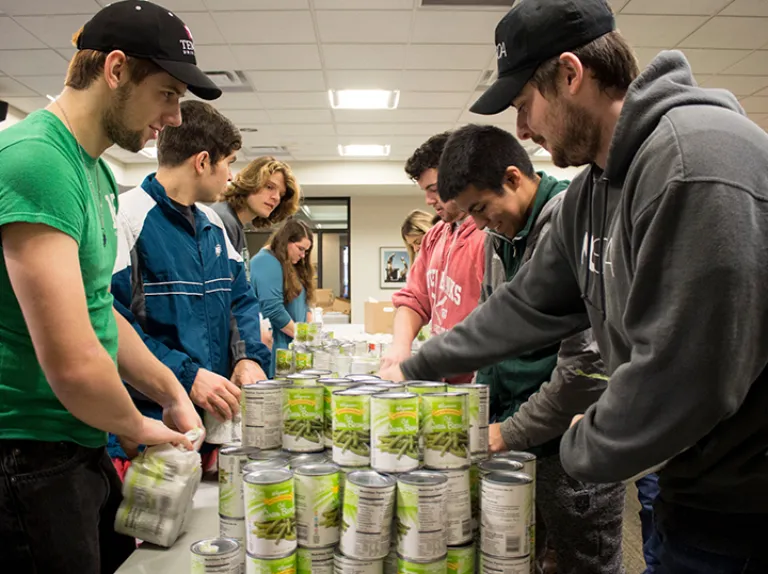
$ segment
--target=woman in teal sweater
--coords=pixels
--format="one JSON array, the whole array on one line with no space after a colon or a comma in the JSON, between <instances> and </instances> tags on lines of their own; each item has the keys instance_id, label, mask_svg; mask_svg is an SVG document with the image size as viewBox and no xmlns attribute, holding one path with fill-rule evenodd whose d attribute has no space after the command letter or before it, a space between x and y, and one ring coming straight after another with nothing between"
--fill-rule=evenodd
<instances>
[{"instance_id":1,"label":"woman in teal sweater","mask_svg":"<svg viewBox=\"0 0 768 574\"><path fill-rule=\"evenodd\" d=\"M297 322L308 322L312 320L310 306L314 299L314 269L310 259L313 245L313 234L308 225L298 219L288 219L269 239L264 247L250 260L250 280L260 302L262 315L270 321L273 331L272 361L269 376L274 377L276 351L280 349L286 349L295 336L295 326Z\"/></svg>"}]
</instances>

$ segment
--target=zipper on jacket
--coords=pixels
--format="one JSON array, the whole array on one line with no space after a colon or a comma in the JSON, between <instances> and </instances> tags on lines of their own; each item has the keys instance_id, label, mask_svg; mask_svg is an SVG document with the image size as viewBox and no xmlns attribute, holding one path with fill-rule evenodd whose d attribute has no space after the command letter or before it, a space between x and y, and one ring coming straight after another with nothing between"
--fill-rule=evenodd
<instances>
[{"instance_id":1,"label":"zipper on jacket","mask_svg":"<svg viewBox=\"0 0 768 574\"><path fill-rule=\"evenodd\" d=\"M205 279L206 276L205 271L205 261L201 249L201 243L200 234L196 232L195 236L200 264L203 271L201 278L203 282L203 296L204 312L206 319L206 332L208 341L207 341L209 356L209 363L213 369L216 364L213 360L212 353L210 319L207 307L208 303L207 285Z\"/></svg>"}]
</instances>

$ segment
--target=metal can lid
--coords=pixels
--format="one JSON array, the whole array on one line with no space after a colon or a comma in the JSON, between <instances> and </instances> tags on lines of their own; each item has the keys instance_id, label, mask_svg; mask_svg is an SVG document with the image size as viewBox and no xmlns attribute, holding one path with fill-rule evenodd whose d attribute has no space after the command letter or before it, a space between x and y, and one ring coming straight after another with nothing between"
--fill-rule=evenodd
<instances>
[{"instance_id":1,"label":"metal can lid","mask_svg":"<svg viewBox=\"0 0 768 574\"><path fill-rule=\"evenodd\" d=\"M190 548L192 553L203 556L215 556L229 554L240 549L240 544L237 540L230 538L212 538L197 541L192 544Z\"/></svg>"},{"instance_id":2,"label":"metal can lid","mask_svg":"<svg viewBox=\"0 0 768 574\"><path fill-rule=\"evenodd\" d=\"M330 376L333 372L329 370L317 369L307 369L299 372L300 375L315 375L322 378L323 377Z\"/></svg>"},{"instance_id":3,"label":"metal can lid","mask_svg":"<svg viewBox=\"0 0 768 574\"><path fill-rule=\"evenodd\" d=\"M493 454L493 458L498 458L512 460L522 462L531 462L536 460L536 456L531 453L523 451L508 451L504 452Z\"/></svg>"},{"instance_id":4,"label":"metal can lid","mask_svg":"<svg viewBox=\"0 0 768 574\"><path fill-rule=\"evenodd\" d=\"M463 389L474 389L487 391L489 387L487 385L470 383L471 384L452 385L448 384L446 388L457 391L461 391Z\"/></svg>"},{"instance_id":5,"label":"metal can lid","mask_svg":"<svg viewBox=\"0 0 768 574\"><path fill-rule=\"evenodd\" d=\"M349 374L345 377L356 382L381 380L379 376L367 374Z\"/></svg>"},{"instance_id":6,"label":"metal can lid","mask_svg":"<svg viewBox=\"0 0 768 574\"><path fill-rule=\"evenodd\" d=\"M332 395L337 396L366 396L375 394L382 391L380 389L376 389L372 387L364 386L358 386L352 388L334 391L333 390Z\"/></svg>"},{"instance_id":7,"label":"metal can lid","mask_svg":"<svg viewBox=\"0 0 768 574\"><path fill-rule=\"evenodd\" d=\"M251 454L257 454L261 450L257 447L241 446L227 446L220 449L219 454L221 456L235 456L244 455L250 457Z\"/></svg>"},{"instance_id":8,"label":"metal can lid","mask_svg":"<svg viewBox=\"0 0 768 574\"><path fill-rule=\"evenodd\" d=\"M441 558L436 559L427 561L419 560L408 558L404 556L399 553L397 553L398 560L399 559L409 563L416 564L429 565L434 564L438 564L446 560L447 554L442 556Z\"/></svg>"},{"instance_id":9,"label":"metal can lid","mask_svg":"<svg viewBox=\"0 0 768 574\"><path fill-rule=\"evenodd\" d=\"M510 472L518 472L523 471L524 466L521 462L509 459L499 458L495 459L483 460L476 465L481 472L486 473L497 471Z\"/></svg>"},{"instance_id":10,"label":"metal can lid","mask_svg":"<svg viewBox=\"0 0 768 574\"><path fill-rule=\"evenodd\" d=\"M254 472L258 472L264 470L279 470L286 469L289 465L288 459L278 458L271 459L251 461L245 465L242 470L242 475L250 474Z\"/></svg>"},{"instance_id":11,"label":"metal can lid","mask_svg":"<svg viewBox=\"0 0 768 574\"><path fill-rule=\"evenodd\" d=\"M268 469L266 470L262 470L245 475L243 480L250 484L262 485L275 484L292 479L293 475L293 471L282 469Z\"/></svg>"},{"instance_id":12,"label":"metal can lid","mask_svg":"<svg viewBox=\"0 0 768 574\"><path fill-rule=\"evenodd\" d=\"M279 458L288 458L282 450L278 449L271 449L269 450L260 450L259 452L255 453L249 455L249 460L267 460Z\"/></svg>"},{"instance_id":13,"label":"metal can lid","mask_svg":"<svg viewBox=\"0 0 768 574\"><path fill-rule=\"evenodd\" d=\"M296 554L296 550L292 550L284 554L268 558L257 556L252 555L246 551L247 559L255 560L265 562L271 562L280 560L291 557L292 555Z\"/></svg>"},{"instance_id":14,"label":"metal can lid","mask_svg":"<svg viewBox=\"0 0 768 574\"><path fill-rule=\"evenodd\" d=\"M465 392L453 391L447 391L443 392L427 393L421 396L426 397L446 397L467 396L468 398L469 393Z\"/></svg>"},{"instance_id":15,"label":"metal can lid","mask_svg":"<svg viewBox=\"0 0 768 574\"><path fill-rule=\"evenodd\" d=\"M425 387L441 386L445 388L447 385L447 383L436 381L432 381L416 380L414 381L407 381L404 383L408 386Z\"/></svg>"},{"instance_id":16,"label":"metal can lid","mask_svg":"<svg viewBox=\"0 0 768 574\"><path fill-rule=\"evenodd\" d=\"M415 393L404 391L390 391L386 392L378 393L372 399L379 400L386 400L409 399L415 399L419 396Z\"/></svg>"},{"instance_id":17,"label":"metal can lid","mask_svg":"<svg viewBox=\"0 0 768 574\"><path fill-rule=\"evenodd\" d=\"M520 472L493 471L483 477L483 481L500 484L519 485L525 485L533 483L533 479L530 475Z\"/></svg>"},{"instance_id":18,"label":"metal can lid","mask_svg":"<svg viewBox=\"0 0 768 574\"><path fill-rule=\"evenodd\" d=\"M313 464L305 464L294 468L294 474L308 476L324 476L338 473L340 470L338 465L331 463L317 463Z\"/></svg>"},{"instance_id":19,"label":"metal can lid","mask_svg":"<svg viewBox=\"0 0 768 574\"><path fill-rule=\"evenodd\" d=\"M341 563L355 564L360 566L367 565L374 565L382 563L382 559L358 559L349 557L341 553L341 551L337 550L334 555L334 560Z\"/></svg>"},{"instance_id":20,"label":"metal can lid","mask_svg":"<svg viewBox=\"0 0 768 574\"><path fill-rule=\"evenodd\" d=\"M318 383L325 385L332 385L337 384L342 385L351 384L355 384L355 382L347 378L343 377L325 377L318 379Z\"/></svg>"},{"instance_id":21,"label":"metal can lid","mask_svg":"<svg viewBox=\"0 0 768 574\"><path fill-rule=\"evenodd\" d=\"M372 470L360 470L347 473L347 481L358 486L362 486L372 488L386 488L394 486L396 484L396 480L394 476L377 472Z\"/></svg>"},{"instance_id":22,"label":"metal can lid","mask_svg":"<svg viewBox=\"0 0 768 574\"><path fill-rule=\"evenodd\" d=\"M458 552L475 551L475 542L471 541L463 545L457 546L447 546L447 550L449 554L453 552Z\"/></svg>"},{"instance_id":23,"label":"metal can lid","mask_svg":"<svg viewBox=\"0 0 768 574\"><path fill-rule=\"evenodd\" d=\"M417 485L438 485L447 483L448 478L442 474L434 471L422 470L416 470L398 475L397 479L398 483Z\"/></svg>"},{"instance_id":24,"label":"metal can lid","mask_svg":"<svg viewBox=\"0 0 768 574\"><path fill-rule=\"evenodd\" d=\"M319 376L310 374L295 373L284 376L284 378L291 381L296 380L316 380L320 378Z\"/></svg>"},{"instance_id":25,"label":"metal can lid","mask_svg":"<svg viewBox=\"0 0 768 574\"><path fill-rule=\"evenodd\" d=\"M288 459L292 467L311 463L322 463L328 461L325 452L313 452L309 453L291 454Z\"/></svg>"},{"instance_id":26,"label":"metal can lid","mask_svg":"<svg viewBox=\"0 0 768 574\"><path fill-rule=\"evenodd\" d=\"M256 391L274 388L280 388L286 386L286 381L282 380L274 379L260 381L253 383L245 384L242 388L246 391L251 390Z\"/></svg>"}]
</instances>

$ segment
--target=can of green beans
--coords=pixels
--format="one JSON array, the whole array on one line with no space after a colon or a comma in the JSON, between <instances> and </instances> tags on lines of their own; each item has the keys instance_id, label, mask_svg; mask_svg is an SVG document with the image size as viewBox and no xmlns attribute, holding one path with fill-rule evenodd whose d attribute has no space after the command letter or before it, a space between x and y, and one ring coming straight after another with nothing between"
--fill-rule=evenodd
<instances>
[{"instance_id":1,"label":"can of green beans","mask_svg":"<svg viewBox=\"0 0 768 574\"><path fill-rule=\"evenodd\" d=\"M296 504L296 517L298 542L300 546L307 548L321 548L334 545L338 543L340 535L339 529L341 517L341 506L339 496L340 471L337 465L327 463L301 466L294 471Z\"/></svg>"},{"instance_id":2,"label":"can of green beans","mask_svg":"<svg viewBox=\"0 0 768 574\"><path fill-rule=\"evenodd\" d=\"M316 385L319 378L317 375L307 374L303 373L296 373L285 376L284 378L287 382L297 386L312 386Z\"/></svg>"},{"instance_id":3,"label":"can of green beans","mask_svg":"<svg viewBox=\"0 0 768 574\"><path fill-rule=\"evenodd\" d=\"M297 555L295 550L283 556L271 558L253 556L246 554L245 571L246 574L296 574Z\"/></svg>"},{"instance_id":4,"label":"can of green beans","mask_svg":"<svg viewBox=\"0 0 768 574\"><path fill-rule=\"evenodd\" d=\"M287 375L293 372L293 351L290 349L277 349L275 355L275 375Z\"/></svg>"},{"instance_id":5,"label":"can of green beans","mask_svg":"<svg viewBox=\"0 0 768 574\"><path fill-rule=\"evenodd\" d=\"M479 555L479 574L529 574L532 570L532 561L530 556L511 558L505 558L493 556L483 553Z\"/></svg>"},{"instance_id":6,"label":"can of green beans","mask_svg":"<svg viewBox=\"0 0 768 574\"><path fill-rule=\"evenodd\" d=\"M487 475L491 472L499 471L500 472L524 472L524 465L518 461L500 458L485 460L477 463L477 468L481 478Z\"/></svg>"},{"instance_id":7,"label":"can of green beans","mask_svg":"<svg viewBox=\"0 0 768 574\"><path fill-rule=\"evenodd\" d=\"M470 459L468 433L468 393L458 392L447 392L443 393L429 393L422 395L421 405L422 425L424 437L424 463L427 468L436 469L445 469L462 468L470 465Z\"/></svg>"},{"instance_id":8,"label":"can of green beans","mask_svg":"<svg viewBox=\"0 0 768 574\"><path fill-rule=\"evenodd\" d=\"M420 562L432 562L445 557L447 541L445 518L447 510L447 478L438 472L422 471L414 471L398 475L397 481L396 527L397 537L397 550L400 557Z\"/></svg>"},{"instance_id":9,"label":"can of green beans","mask_svg":"<svg viewBox=\"0 0 768 574\"><path fill-rule=\"evenodd\" d=\"M394 508L396 479L392 476L371 471L357 471L349 474L346 482L343 502L340 549L343 554L349 557L363 560L370 559L381 560L389 554L392 517Z\"/></svg>"},{"instance_id":10,"label":"can of green beans","mask_svg":"<svg viewBox=\"0 0 768 574\"><path fill-rule=\"evenodd\" d=\"M361 385L362 388L375 390L377 392L405 392L406 389L405 385L388 381L370 381L362 384Z\"/></svg>"},{"instance_id":11,"label":"can of green beans","mask_svg":"<svg viewBox=\"0 0 768 574\"><path fill-rule=\"evenodd\" d=\"M318 369L307 369L300 372L301 375L306 375L315 376L319 378L327 378L332 376L332 372L330 370Z\"/></svg>"},{"instance_id":12,"label":"can of green beans","mask_svg":"<svg viewBox=\"0 0 768 574\"><path fill-rule=\"evenodd\" d=\"M294 348L294 366L296 371L299 372L313 368L313 354L311 349L302 345L299 345Z\"/></svg>"},{"instance_id":13,"label":"can of green beans","mask_svg":"<svg viewBox=\"0 0 768 574\"><path fill-rule=\"evenodd\" d=\"M327 448L331 448L333 444L332 437L332 393L338 390L342 390L358 386L359 385L346 378L322 378L317 380L317 384L321 385L325 388L324 397L324 435L325 439L324 443Z\"/></svg>"},{"instance_id":14,"label":"can of green beans","mask_svg":"<svg viewBox=\"0 0 768 574\"><path fill-rule=\"evenodd\" d=\"M470 469L467 467L463 469L444 470L439 472L447 478L447 495L450 502L448 506L446 523L447 533L447 545L452 546L462 545L472 540L473 536L472 514L473 510L471 494Z\"/></svg>"},{"instance_id":15,"label":"can of green beans","mask_svg":"<svg viewBox=\"0 0 768 574\"><path fill-rule=\"evenodd\" d=\"M324 390L322 386L314 385L292 385L284 388L283 413L283 449L292 452L318 452L324 450L323 424L324 420Z\"/></svg>"},{"instance_id":16,"label":"can of green beans","mask_svg":"<svg viewBox=\"0 0 768 574\"><path fill-rule=\"evenodd\" d=\"M481 478L481 550L483 554L503 558L517 558L528 556L531 550L531 525L533 521L534 502L533 497L533 479L525 473L506 472L491 472Z\"/></svg>"},{"instance_id":17,"label":"can of green beans","mask_svg":"<svg viewBox=\"0 0 768 574\"><path fill-rule=\"evenodd\" d=\"M288 459L282 458L275 458L273 459L254 461L250 461L243 467L243 477L248 474L265 470L290 470L290 465Z\"/></svg>"},{"instance_id":18,"label":"can of green beans","mask_svg":"<svg viewBox=\"0 0 768 574\"><path fill-rule=\"evenodd\" d=\"M337 552L334 556L334 574L383 574L383 559L357 559L349 557Z\"/></svg>"},{"instance_id":19,"label":"can of green beans","mask_svg":"<svg viewBox=\"0 0 768 574\"><path fill-rule=\"evenodd\" d=\"M287 470L265 470L246 475L243 482L246 511L246 537L248 554L264 558L274 558L285 556L297 547L295 523L294 482L292 472Z\"/></svg>"},{"instance_id":20,"label":"can of green beans","mask_svg":"<svg viewBox=\"0 0 768 574\"><path fill-rule=\"evenodd\" d=\"M280 448L282 443L282 418L283 388L286 383L275 381L266 381L244 385L242 390L243 404L243 445L267 449Z\"/></svg>"},{"instance_id":21,"label":"can of green beans","mask_svg":"<svg viewBox=\"0 0 768 574\"><path fill-rule=\"evenodd\" d=\"M372 447L371 466L376 470L382 472L406 472L417 469L419 465L419 449L418 445L419 429L419 396L409 392L387 392L373 395L371 399L371 437Z\"/></svg>"},{"instance_id":22,"label":"can of green beans","mask_svg":"<svg viewBox=\"0 0 768 574\"><path fill-rule=\"evenodd\" d=\"M361 390L357 387L349 389L332 392L332 436L333 442L332 451L333 461L342 466L370 466L370 401L372 392Z\"/></svg>"},{"instance_id":23,"label":"can of green beans","mask_svg":"<svg viewBox=\"0 0 768 574\"><path fill-rule=\"evenodd\" d=\"M241 570L241 546L236 540L227 538L217 538L197 541L191 545L191 574L209 574L213 573L230 574L239 574Z\"/></svg>"},{"instance_id":24,"label":"can of green beans","mask_svg":"<svg viewBox=\"0 0 768 574\"><path fill-rule=\"evenodd\" d=\"M450 385L449 390L455 392L468 392L469 420L469 441L470 453L474 455L482 455L487 456L489 448L489 438L488 434L489 418L489 386L480 384L467 384L458 386Z\"/></svg>"},{"instance_id":25,"label":"can of green beans","mask_svg":"<svg viewBox=\"0 0 768 574\"><path fill-rule=\"evenodd\" d=\"M522 451L505 451L493 455L493 459L500 459L509 460L521 463L523 466L523 472L531 476L535 483L536 475L536 461L537 459L535 455L531 453Z\"/></svg>"},{"instance_id":26,"label":"can of green beans","mask_svg":"<svg viewBox=\"0 0 768 574\"><path fill-rule=\"evenodd\" d=\"M462 546L449 546L447 550L446 563L447 561L447 571L453 574L475 574L476 552L474 543L470 543Z\"/></svg>"},{"instance_id":27,"label":"can of green beans","mask_svg":"<svg viewBox=\"0 0 768 574\"><path fill-rule=\"evenodd\" d=\"M221 515L219 515L219 535L223 538L229 538L237 540L244 549L245 547L245 518L232 518Z\"/></svg>"},{"instance_id":28,"label":"can of green beans","mask_svg":"<svg viewBox=\"0 0 768 574\"><path fill-rule=\"evenodd\" d=\"M309 338L309 324L304 322L299 322L295 324L295 342L300 343L308 342Z\"/></svg>"},{"instance_id":29,"label":"can of green beans","mask_svg":"<svg viewBox=\"0 0 768 574\"><path fill-rule=\"evenodd\" d=\"M296 574L333 574L334 566L335 545L324 548L305 548L299 547L297 554L297 569Z\"/></svg>"},{"instance_id":30,"label":"can of green beans","mask_svg":"<svg viewBox=\"0 0 768 574\"><path fill-rule=\"evenodd\" d=\"M398 574L446 574L447 568L446 558L445 555L438 559L430 561L418 561L406 558L402 556L398 556Z\"/></svg>"},{"instance_id":31,"label":"can of green beans","mask_svg":"<svg viewBox=\"0 0 768 574\"><path fill-rule=\"evenodd\" d=\"M219 450L218 471L219 493L219 514L226 517L239 519L244 517L244 506L242 484L242 473L243 469L249 461L249 456L260 449L249 447L226 447Z\"/></svg>"},{"instance_id":32,"label":"can of green beans","mask_svg":"<svg viewBox=\"0 0 768 574\"><path fill-rule=\"evenodd\" d=\"M290 456L289 461L289 466L294 471L301 466L309 464L322 464L330 462L325 452L316 452L314 453L303 453Z\"/></svg>"},{"instance_id":33,"label":"can of green beans","mask_svg":"<svg viewBox=\"0 0 768 574\"><path fill-rule=\"evenodd\" d=\"M442 382L430 381L407 381L406 386L408 391L421 395L428 393L432 393L447 392L447 384Z\"/></svg>"},{"instance_id":34,"label":"can of green beans","mask_svg":"<svg viewBox=\"0 0 768 574\"><path fill-rule=\"evenodd\" d=\"M374 374L352 373L345 376L348 379L358 383L374 383L382 379Z\"/></svg>"}]
</instances>

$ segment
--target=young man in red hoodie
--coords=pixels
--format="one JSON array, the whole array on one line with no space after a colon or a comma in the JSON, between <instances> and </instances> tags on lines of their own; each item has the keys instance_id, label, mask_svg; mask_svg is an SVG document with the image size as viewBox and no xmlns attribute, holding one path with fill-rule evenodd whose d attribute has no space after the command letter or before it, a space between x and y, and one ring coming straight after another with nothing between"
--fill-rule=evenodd
<instances>
[{"instance_id":1,"label":"young man in red hoodie","mask_svg":"<svg viewBox=\"0 0 768 574\"><path fill-rule=\"evenodd\" d=\"M484 273L484 232L476 227L474 221L452 201L445 203L440 200L437 187L439 159L450 133L446 132L432 137L415 151L405 166L406 173L424 192L427 205L434 209L441 220L424 237L420 251L413 264L405 287L394 294L392 299L396 310L392 347L382 361L382 368L398 363L410 357L412 343L423 326L431 322L431 334L443 333L462 321L478 305ZM472 378L472 372L449 378L451 383L469 383Z\"/></svg>"}]
</instances>

